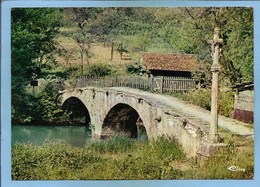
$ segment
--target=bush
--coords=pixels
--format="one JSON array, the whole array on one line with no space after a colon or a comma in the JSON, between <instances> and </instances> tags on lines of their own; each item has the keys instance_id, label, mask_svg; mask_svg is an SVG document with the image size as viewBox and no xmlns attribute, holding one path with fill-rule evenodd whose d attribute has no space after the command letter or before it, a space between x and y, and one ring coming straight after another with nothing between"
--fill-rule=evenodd
<instances>
[{"instance_id":1,"label":"bush","mask_svg":"<svg viewBox=\"0 0 260 187\"><path fill-rule=\"evenodd\" d=\"M197 90L187 93L181 94L177 94L173 95L185 101L191 102L190 103L201 107L207 110L211 110L211 90L209 89L199 89L201 90ZM228 117L230 117L231 113L233 109L233 104L234 100L233 97L234 93L232 92L224 92L220 91L219 94L218 110L219 114Z\"/></svg>"},{"instance_id":2,"label":"bush","mask_svg":"<svg viewBox=\"0 0 260 187\"><path fill-rule=\"evenodd\" d=\"M224 115L222 116L230 117L232 113L234 105L234 93L232 92L220 92L218 106L219 114Z\"/></svg>"},{"instance_id":3,"label":"bush","mask_svg":"<svg viewBox=\"0 0 260 187\"><path fill-rule=\"evenodd\" d=\"M143 74L145 70L143 68L141 64L137 63L132 63L134 64L128 64L126 68L127 73L139 75Z\"/></svg>"},{"instance_id":4,"label":"bush","mask_svg":"<svg viewBox=\"0 0 260 187\"><path fill-rule=\"evenodd\" d=\"M112 67L106 64L92 64L94 65L90 65L86 72L87 75L90 76L97 76L101 77L106 76L113 74L113 70Z\"/></svg>"},{"instance_id":5,"label":"bush","mask_svg":"<svg viewBox=\"0 0 260 187\"><path fill-rule=\"evenodd\" d=\"M195 91L182 94L175 95L179 98L185 101L187 101L193 104L201 107L207 110L210 110L211 108L211 90L207 89L202 89L198 90L195 90Z\"/></svg>"}]
</instances>

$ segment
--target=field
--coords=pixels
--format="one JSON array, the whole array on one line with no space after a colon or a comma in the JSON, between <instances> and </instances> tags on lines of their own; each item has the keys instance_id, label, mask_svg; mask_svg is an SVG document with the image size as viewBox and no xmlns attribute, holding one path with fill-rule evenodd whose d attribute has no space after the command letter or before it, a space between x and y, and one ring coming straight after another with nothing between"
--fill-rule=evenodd
<instances>
[{"instance_id":1,"label":"field","mask_svg":"<svg viewBox=\"0 0 260 187\"><path fill-rule=\"evenodd\" d=\"M95 42L91 44L91 50L92 56L89 60L91 64L101 63L114 64L123 64L132 63L140 60L140 55L136 53L124 53L122 58L121 60L120 55L116 50L116 45L115 43L114 50L113 59L111 62L111 43L105 43ZM56 59L58 63L65 64L79 64L81 63L80 56L80 48L76 41L73 38L73 34L74 30L71 28L61 28L60 33L56 40L60 47L64 48L67 51L65 55L56 55ZM88 63L85 60L84 63Z\"/></svg>"}]
</instances>

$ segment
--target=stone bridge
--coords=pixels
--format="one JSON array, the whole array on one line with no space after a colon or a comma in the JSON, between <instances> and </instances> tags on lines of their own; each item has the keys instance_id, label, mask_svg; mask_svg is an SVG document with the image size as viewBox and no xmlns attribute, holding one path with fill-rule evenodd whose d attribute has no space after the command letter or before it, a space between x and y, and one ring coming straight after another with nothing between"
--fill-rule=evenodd
<instances>
[{"instance_id":1,"label":"stone bridge","mask_svg":"<svg viewBox=\"0 0 260 187\"><path fill-rule=\"evenodd\" d=\"M127 88L119 88L117 87L107 88L87 87L85 88L78 88L71 91L67 90L60 92L62 107L70 112L72 118L80 117L84 119L86 124L92 126L92 138L97 139L102 139L115 134L124 134L133 138L139 138L146 134L149 140L164 136L177 139L187 154L191 156L201 155L208 156L223 144L214 144L208 140L210 115L210 112L193 105L188 104L173 97ZM254 132L243 123L224 117L219 117L219 126L236 134L244 136L253 136Z\"/></svg>"}]
</instances>

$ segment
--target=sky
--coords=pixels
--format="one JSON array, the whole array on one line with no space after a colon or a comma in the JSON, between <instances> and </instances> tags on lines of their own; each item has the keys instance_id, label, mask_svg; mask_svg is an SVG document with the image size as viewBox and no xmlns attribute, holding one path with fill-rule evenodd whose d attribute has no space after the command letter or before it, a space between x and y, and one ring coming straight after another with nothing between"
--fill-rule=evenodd
<instances>
[{"instance_id":1,"label":"sky","mask_svg":"<svg viewBox=\"0 0 260 187\"><path fill-rule=\"evenodd\" d=\"M256 1L176 1L178 0L170 1L136 1L82 1L47 1L49 0L41 1L30 0L26 1L15 1L7 0L2 2L1 23L1 137L1 182L2 187L46 187L44 186L53 187L72 187L92 186L97 187L140 187L144 186L155 187L166 187L170 186L175 187L187 187L185 186L200 187L208 186L215 187L227 186L231 187L236 186L251 187L260 186L259 164L259 159L255 156L255 175L254 180L166 180L162 181L156 180L135 180L129 181L125 180L119 181L12 181L11 178L11 99L11 62L10 13L12 8L21 7L102 7L183 7L187 6L192 7L202 7L209 6L218 7L222 6L241 7L254 7L254 25L255 29L254 40L254 51L255 93L255 155L259 155L259 149L260 143L258 139L259 129L257 125L260 120L258 115L259 100L258 96L260 91L259 78L257 74L260 70L260 32L258 32L260 29L260 2Z\"/></svg>"}]
</instances>

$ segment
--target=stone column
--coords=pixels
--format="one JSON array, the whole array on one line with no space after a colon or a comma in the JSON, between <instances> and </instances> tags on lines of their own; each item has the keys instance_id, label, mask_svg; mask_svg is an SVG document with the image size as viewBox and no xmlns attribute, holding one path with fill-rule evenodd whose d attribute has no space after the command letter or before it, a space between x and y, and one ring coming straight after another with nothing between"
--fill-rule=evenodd
<instances>
[{"instance_id":1,"label":"stone column","mask_svg":"<svg viewBox=\"0 0 260 187\"><path fill-rule=\"evenodd\" d=\"M212 77L212 86L211 105L211 118L210 131L209 136L210 134L210 140L212 143L216 143L219 142L218 125L218 76L220 69L219 61L220 51L221 51L220 46L223 42L223 39L219 38L220 30L219 28L215 28L214 31L214 35L213 40L211 40L209 41L211 45L213 63L211 67Z\"/></svg>"}]
</instances>

